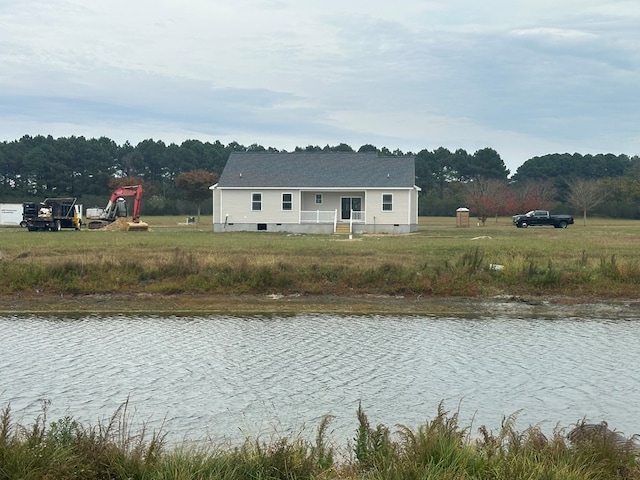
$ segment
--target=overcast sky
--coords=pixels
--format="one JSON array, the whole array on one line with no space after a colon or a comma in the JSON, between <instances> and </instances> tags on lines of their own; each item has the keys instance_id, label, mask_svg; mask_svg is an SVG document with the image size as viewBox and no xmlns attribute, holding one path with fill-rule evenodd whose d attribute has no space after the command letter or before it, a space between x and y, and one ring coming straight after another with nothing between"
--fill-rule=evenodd
<instances>
[{"instance_id":1,"label":"overcast sky","mask_svg":"<svg viewBox=\"0 0 640 480\"><path fill-rule=\"evenodd\" d=\"M565 152L640 154L640 0L64 0L0 0L0 140L15 140L25 135L108 137L121 144L150 138L178 144L187 139L255 144L291 150L296 146L350 144L355 150L364 144L415 152L442 147L474 151L488 146L497 150L512 173L531 156Z\"/></svg>"}]
</instances>

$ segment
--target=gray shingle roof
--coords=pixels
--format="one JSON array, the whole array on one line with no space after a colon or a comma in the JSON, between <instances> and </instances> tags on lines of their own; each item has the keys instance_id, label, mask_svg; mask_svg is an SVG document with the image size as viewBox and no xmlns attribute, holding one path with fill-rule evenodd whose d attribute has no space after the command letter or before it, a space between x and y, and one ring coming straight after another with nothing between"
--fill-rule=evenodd
<instances>
[{"instance_id":1,"label":"gray shingle roof","mask_svg":"<svg viewBox=\"0 0 640 480\"><path fill-rule=\"evenodd\" d=\"M345 153L341 152L323 153L265 153L261 152L251 153L239 153L233 152L228 160L218 183L219 188L247 187L322 188L412 188L415 184L415 161L414 156L380 157L375 153Z\"/></svg>"}]
</instances>

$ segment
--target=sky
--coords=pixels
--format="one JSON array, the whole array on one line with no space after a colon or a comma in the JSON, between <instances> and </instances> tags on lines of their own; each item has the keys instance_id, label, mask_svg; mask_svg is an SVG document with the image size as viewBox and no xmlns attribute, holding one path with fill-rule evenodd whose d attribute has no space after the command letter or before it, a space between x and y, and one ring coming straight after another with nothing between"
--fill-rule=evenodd
<instances>
[{"instance_id":1,"label":"sky","mask_svg":"<svg viewBox=\"0 0 640 480\"><path fill-rule=\"evenodd\" d=\"M25 135L108 137L120 145L150 139L179 144L188 139L254 144L292 151L296 146L348 144L357 150L364 143L410 153L442 147L472 153L487 146L497 151L512 174L529 158L552 153L640 155L640 0L266 0L0 0L0 141L13 141Z\"/></svg>"}]
</instances>

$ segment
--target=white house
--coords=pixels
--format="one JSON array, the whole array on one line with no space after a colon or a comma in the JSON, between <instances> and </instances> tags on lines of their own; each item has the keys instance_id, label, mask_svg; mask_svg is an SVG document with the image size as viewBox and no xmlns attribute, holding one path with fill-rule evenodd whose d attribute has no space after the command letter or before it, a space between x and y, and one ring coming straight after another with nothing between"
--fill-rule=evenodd
<instances>
[{"instance_id":1,"label":"white house","mask_svg":"<svg viewBox=\"0 0 640 480\"><path fill-rule=\"evenodd\" d=\"M333 233L340 231L359 233L406 233L416 231L418 222L418 193L420 189L415 184L415 160L413 156L382 157L375 153L283 153L258 152L254 153L232 153L217 184L210 187L213 194L213 226L215 232L236 231L261 231L307 233Z\"/></svg>"}]
</instances>

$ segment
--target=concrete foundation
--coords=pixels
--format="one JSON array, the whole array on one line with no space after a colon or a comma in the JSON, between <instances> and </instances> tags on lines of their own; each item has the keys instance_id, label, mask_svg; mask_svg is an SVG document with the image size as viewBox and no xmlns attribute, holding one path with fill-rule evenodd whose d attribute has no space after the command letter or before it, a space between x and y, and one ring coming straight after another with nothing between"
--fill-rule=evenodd
<instances>
[{"instance_id":1,"label":"concrete foundation","mask_svg":"<svg viewBox=\"0 0 640 480\"><path fill-rule=\"evenodd\" d=\"M298 234L334 234L334 224L297 224L275 223L215 223L213 226L214 232L236 232L240 231L259 232L284 232ZM353 224L353 234L404 234L417 231L418 227L417 224L410 225L380 224L375 225Z\"/></svg>"}]
</instances>

